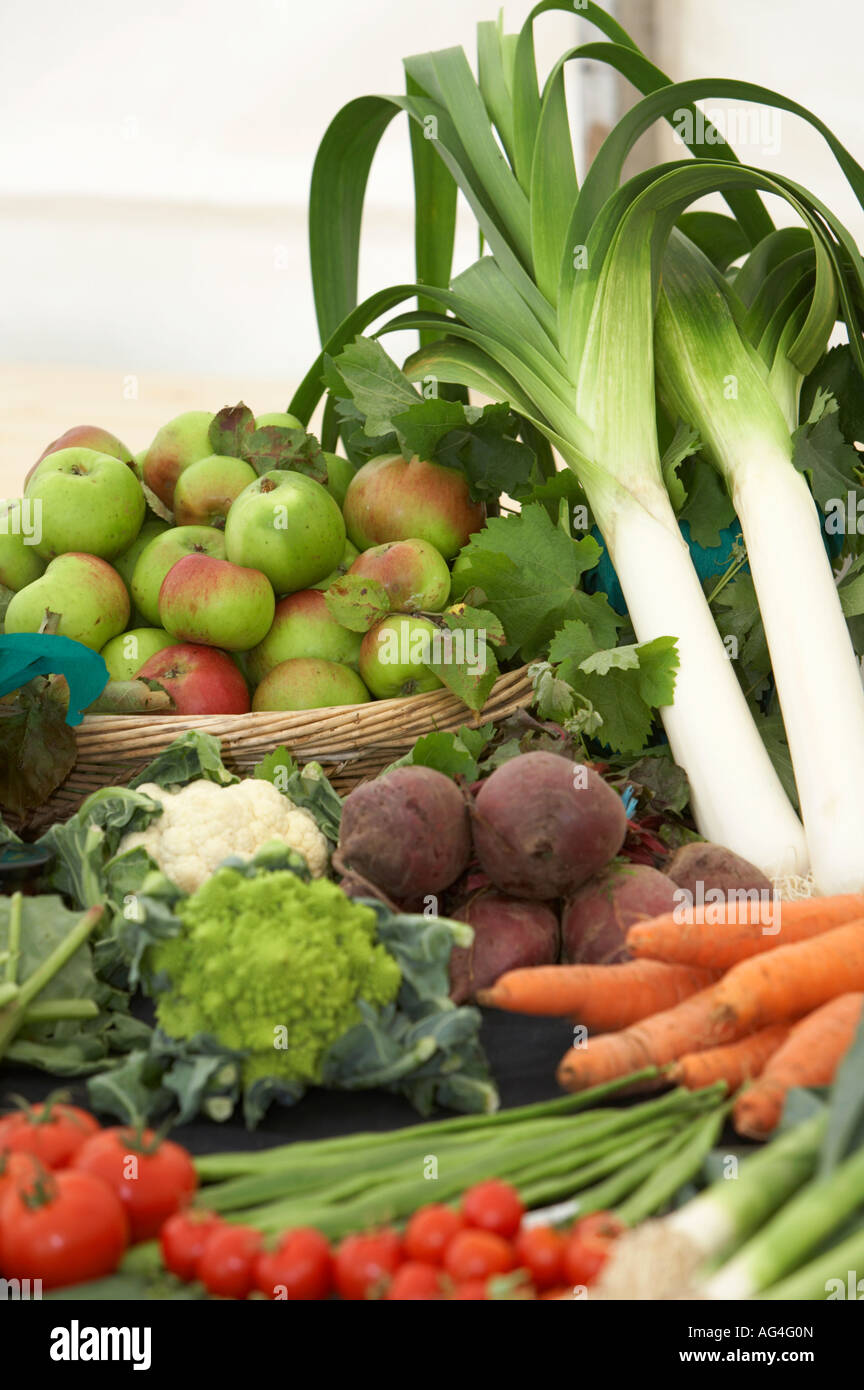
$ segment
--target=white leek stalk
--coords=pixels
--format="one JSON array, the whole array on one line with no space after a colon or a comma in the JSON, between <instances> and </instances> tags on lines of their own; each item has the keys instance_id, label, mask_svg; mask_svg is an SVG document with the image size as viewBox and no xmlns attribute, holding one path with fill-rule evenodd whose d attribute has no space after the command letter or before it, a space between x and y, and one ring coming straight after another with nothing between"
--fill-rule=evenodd
<instances>
[{"instance_id":1,"label":"white leek stalk","mask_svg":"<svg viewBox=\"0 0 864 1390\"><path fill-rule=\"evenodd\" d=\"M651 511L630 500L611 516L596 516L628 604L628 611L639 643L673 633L677 639L680 663L676 678L674 704L660 710L675 761L689 772L692 810L703 837L736 852L773 877L806 871L807 857L802 828L784 792L754 722L719 633L708 612L705 596L667 495L658 491Z\"/></svg>"},{"instance_id":2,"label":"white leek stalk","mask_svg":"<svg viewBox=\"0 0 864 1390\"><path fill-rule=\"evenodd\" d=\"M864 883L864 690L822 538L818 512L805 482L791 462L792 444L787 420L771 392L767 372L740 335L729 306L704 256L680 235L669 242L656 323L656 364L661 393L680 415L699 432L706 452L724 477L742 527L792 759L816 887L822 894L861 891Z\"/></svg>"}]
</instances>

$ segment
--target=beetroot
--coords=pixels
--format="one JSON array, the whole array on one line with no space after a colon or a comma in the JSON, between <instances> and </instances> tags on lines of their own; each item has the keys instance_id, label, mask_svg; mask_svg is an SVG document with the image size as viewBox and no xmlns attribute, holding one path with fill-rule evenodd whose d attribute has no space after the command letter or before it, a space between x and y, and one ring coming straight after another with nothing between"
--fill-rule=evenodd
<instances>
[{"instance_id":1,"label":"beetroot","mask_svg":"<svg viewBox=\"0 0 864 1390\"><path fill-rule=\"evenodd\" d=\"M474 844L481 866L497 888L517 898L552 899L568 895L612 860L619 851L626 836L627 820L622 799L592 770L553 753L531 752L516 757L497 768L479 789L472 816Z\"/></svg>"},{"instance_id":2,"label":"beetroot","mask_svg":"<svg viewBox=\"0 0 864 1390\"><path fill-rule=\"evenodd\" d=\"M345 872L353 870L396 900L416 899L446 889L466 869L471 853L470 825L465 800L459 788L444 774L422 766L405 766L353 789L343 804L339 842L339 856Z\"/></svg>"},{"instance_id":3,"label":"beetroot","mask_svg":"<svg viewBox=\"0 0 864 1390\"><path fill-rule=\"evenodd\" d=\"M719 890L726 894L733 889L771 891L771 882L760 870L738 855L722 846L710 842L698 841L684 845L673 854L665 865L665 873L678 885L698 898L700 891L703 895L710 890Z\"/></svg>"},{"instance_id":4,"label":"beetroot","mask_svg":"<svg viewBox=\"0 0 864 1390\"><path fill-rule=\"evenodd\" d=\"M677 904L675 882L652 867L615 862L579 888L565 903L562 918L562 943L564 959L572 963L595 964L611 964L631 958L626 946L627 931L635 922L674 910Z\"/></svg>"},{"instance_id":5,"label":"beetroot","mask_svg":"<svg viewBox=\"0 0 864 1390\"><path fill-rule=\"evenodd\" d=\"M473 999L477 990L488 988L505 972L512 969L555 963L559 955L560 935L557 915L543 903L514 899L491 891L475 897L450 914L454 919L469 923L474 928L474 941L469 948L453 947L450 960L450 997L458 1005Z\"/></svg>"}]
</instances>

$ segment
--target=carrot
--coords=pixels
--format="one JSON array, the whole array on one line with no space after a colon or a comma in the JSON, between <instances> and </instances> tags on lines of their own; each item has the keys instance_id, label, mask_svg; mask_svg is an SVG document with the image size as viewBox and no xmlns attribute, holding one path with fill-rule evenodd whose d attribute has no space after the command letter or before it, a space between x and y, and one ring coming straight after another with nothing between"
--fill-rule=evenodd
<instances>
[{"instance_id":1,"label":"carrot","mask_svg":"<svg viewBox=\"0 0 864 1390\"><path fill-rule=\"evenodd\" d=\"M799 1021L790 1031L787 1039L768 1060L759 1079L738 1098L733 1111L733 1123L738 1133L761 1140L771 1134L779 1122L788 1090L796 1086L828 1085L833 1081L837 1068L851 1045L860 1022L864 993L848 993L836 997Z\"/></svg>"},{"instance_id":2,"label":"carrot","mask_svg":"<svg viewBox=\"0 0 864 1390\"><path fill-rule=\"evenodd\" d=\"M684 1055L666 1073L667 1080L694 1090L723 1080L730 1092L737 1090L745 1081L760 1074L766 1062L785 1040L789 1032L787 1025L774 1025L726 1045Z\"/></svg>"},{"instance_id":3,"label":"carrot","mask_svg":"<svg viewBox=\"0 0 864 1390\"><path fill-rule=\"evenodd\" d=\"M848 922L864 916L864 895L845 894L831 897L801 899L790 901L729 904L735 911L721 910L718 919L705 922L685 922L671 912L633 925L628 932L627 945L631 955L713 969L724 970L749 957L822 934Z\"/></svg>"},{"instance_id":4,"label":"carrot","mask_svg":"<svg viewBox=\"0 0 864 1390\"><path fill-rule=\"evenodd\" d=\"M864 989L864 919L858 919L806 941L779 947L774 951L745 960L734 966L716 986L715 998L716 1010L715 1021L719 1027L735 1023L745 1032L801 1016L841 994Z\"/></svg>"},{"instance_id":5,"label":"carrot","mask_svg":"<svg viewBox=\"0 0 864 1390\"><path fill-rule=\"evenodd\" d=\"M713 985L691 996L673 1008L655 1014L618 1033L609 1033L590 1038L581 1046L570 1048L559 1065L557 1075L559 1083L565 1090L578 1091L602 1081L616 1079L651 1064L663 1066L690 1052L698 1051L718 1042L732 1041L747 1031L746 1025L740 1027L734 1020L718 1025L716 1021L716 992L720 985ZM608 967L614 971L623 967Z\"/></svg>"},{"instance_id":6,"label":"carrot","mask_svg":"<svg viewBox=\"0 0 864 1390\"><path fill-rule=\"evenodd\" d=\"M514 1012L553 1016L569 1016L593 1031L603 1032L625 1027L663 1009L668 1008L711 983L717 977L715 972L645 960L611 965L573 965L541 966L510 971L501 976L491 988L478 992L478 1002Z\"/></svg>"}]
</instances>

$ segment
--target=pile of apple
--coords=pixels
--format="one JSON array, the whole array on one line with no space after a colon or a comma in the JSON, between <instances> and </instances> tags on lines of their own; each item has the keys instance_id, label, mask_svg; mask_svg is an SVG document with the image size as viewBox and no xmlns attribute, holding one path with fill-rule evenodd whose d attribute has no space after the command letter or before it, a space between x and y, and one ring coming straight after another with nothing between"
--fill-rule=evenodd
<instances>
[{"instance_id":1,"label":"pile of apple","mask_svg":"<svg viewBox=\"0 0 864 1390\"><path fill-rule=\"evenodd\" d=\"M0 583L13 592L5 617L6 633L52 631L102 653L112 682L155 681L169 693L178 714L224 714L350 705L434 689L442 683L416 656L412 636L450 603L451 577L448 564L485 520L484 504L472 501L462 472L430 462L387 455L355 468L344 458L326 452L326 484L292 467L260 473L246 460L213 453L210 413L185 412L161 428L148 448L135 457L118 438L98 427L76 426L50 445L25 480L24 499L8 503L0 525ZM336 622L324 597L328 586L347 572L376 580L385 588L391 611L364 634ZM303 429L293 416L281 413L257 417L255 428ZM394 630L406 660L392 658Z\"/></svg>"}]
</instances>

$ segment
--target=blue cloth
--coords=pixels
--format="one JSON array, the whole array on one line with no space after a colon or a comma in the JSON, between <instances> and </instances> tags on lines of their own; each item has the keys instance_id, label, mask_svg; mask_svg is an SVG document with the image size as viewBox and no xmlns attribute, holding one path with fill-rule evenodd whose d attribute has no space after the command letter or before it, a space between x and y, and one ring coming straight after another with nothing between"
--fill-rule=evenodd
<instances>
[{"instance_id":1,"label":"blue cloth","mask_svg":"<svg viewBox=\"0 0 864 1390\"><path fill-rule=\"evenodd\" d=\"M108 669L101 655L78 642L58 634L0 634L0 697L9 694L39 675L61 674L66 678L70 693L66 723L73 726L80 724L84 711L102 692L109 679Z\"/></svg>"}]
</instances>

